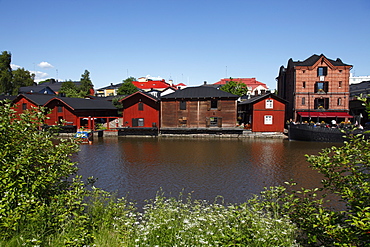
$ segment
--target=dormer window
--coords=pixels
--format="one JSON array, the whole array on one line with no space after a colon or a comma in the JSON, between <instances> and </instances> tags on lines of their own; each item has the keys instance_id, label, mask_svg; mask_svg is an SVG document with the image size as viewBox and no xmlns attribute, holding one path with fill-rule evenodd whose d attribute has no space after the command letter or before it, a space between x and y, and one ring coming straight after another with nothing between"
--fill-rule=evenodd
<instances>
[{"instance_id":1,"label":"dormer window","mask_svg":"<svg viewBox=\"0 0 370 247\"><path fill-rule=\"evenodd\" d=\"M318 67L317 72L317 76L326 76L327 74L327 67Z\"/></svg>"}]
</instances>

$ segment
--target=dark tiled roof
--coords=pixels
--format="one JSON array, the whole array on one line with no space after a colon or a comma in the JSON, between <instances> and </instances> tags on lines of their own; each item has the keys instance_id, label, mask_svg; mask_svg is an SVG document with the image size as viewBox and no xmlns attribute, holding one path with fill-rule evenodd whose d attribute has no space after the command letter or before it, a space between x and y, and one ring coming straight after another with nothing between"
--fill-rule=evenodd
<instances>
[{"instance_id":1,"label":"dark tiled roof","mask_svg":"<svg viewBox=\"0 0 370 247\"><path fill-rule=\"evenodd\" d=\"M26 98L30 101L39 106L42 106L46 104L51 99L56 97L55 95L41 94L19 94L17 98L23 97L22 96Z\"/></svg>"},{"instance_id":2,"label":"dark tiled roof","mask_svg":"<svg viewBox=\"0 0 370 247\"><path fill-rule=\"evenodd\" d=\"M339 58L336 59L338 60L333 60L326 57L323 54L319 55L317 55L315 54L303 61L294 61L291 59L289 59L288 63L288 67L299 66L311 66L315 64L318 60L324 57L333 65L336 66L352 66L341 62L343 61Z\"/></svg>"},{"instance_id":3,"label":"dark tiled roof","mask_svg":"<svg viewBox=\"0 0 370 247\"><path fill-rule=\"evenodd\" d=\"M110 101L102 100L87 99L81 98L74 98L62 97L58 98L56 97L57 100L59 100L63 102L75 110L113 110L117 109Z\"/></svg>"},{"instance_id":4,"label":"dark tiled roof","mask_svg":"<svg viewBox=\"0 0 370 247\"><path fill-rule=\"evenodd\" d=\"M249 99L246 100L239 103L237 104L240 105L249 104L257 102L266 98L271 97L282 102L284 102L286 103L287 101L281 98L275 94L271 93L267 93L269 94L257 95L259 96L253 96Z\"/></svg>"},{"instance_id":5,"label":"dark tiled roof","mask_svg":"<svg viewBox=\"0 0 370 247\"><path fill-rule=\"evenodd\" d=\"M124 83L119 83L117 84L112 84L108 86L107 86L97 89L97 91L109 89L117 89Z\"/></svg>"},{"instance_id":6,"label":"dark tiled roof","mask_svg":"<svg viewBox=\"0 0 370 247\"><path fill-rule=\"evenodd\" d=\"M237 99L239 96L220 90L213 87L204 86L200 86L198 87L188 87L184 89L179 90L175 92L161 97L161 99L175 99L179 98L184 99L208 98L232 98Z\"/></svg>"},{"instance_id":7,"label":"dark tiled roof","mask_svg":"<svg viewBox=\"0 0 370 247\"><path fill-rule=\"evenodd\" d=\"M19 89L19 93L43 93L47 92L47 94L55 94L55 93L49 86L45 86L39 85L40 86L36 86L20 87Z\"/></svg>"}]
</instances>

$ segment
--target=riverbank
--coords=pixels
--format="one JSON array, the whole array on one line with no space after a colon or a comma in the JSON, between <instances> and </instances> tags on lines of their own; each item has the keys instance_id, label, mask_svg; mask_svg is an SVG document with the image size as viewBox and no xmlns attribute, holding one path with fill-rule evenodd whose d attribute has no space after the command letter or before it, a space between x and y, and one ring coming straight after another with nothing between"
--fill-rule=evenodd
<instances>
[{"instance_id":1,"label":"riverbank","mask_svg":"<svg viewBox=\"0 0 370 247\"><path fill-rule=\"evenodd\" d=\"M149 134L145 133L141 134L135 133L133 134L123 135L118 131L110 131L107 130L103 131L94 131L93 134L94 138L105 137L113 137L117 136L128 137L163 137L167 138L174 137L203 138L258 138L281 139L287 139L287 137L284 133L278 132L253 132L249 130L242 130L237 133L219 132L214 132L206 133L208 132L190 133L185 132L169 133L159 133L157 132L153 134ZM76 133L60 133L59 135L63 137L73 137Z\"/></svg>"}]
</instances>

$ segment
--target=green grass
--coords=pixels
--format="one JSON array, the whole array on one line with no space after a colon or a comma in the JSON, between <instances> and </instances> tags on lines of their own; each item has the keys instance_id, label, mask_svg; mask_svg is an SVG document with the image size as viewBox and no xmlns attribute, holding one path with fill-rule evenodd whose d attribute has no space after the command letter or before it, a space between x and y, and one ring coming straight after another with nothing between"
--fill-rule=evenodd
<instances>
[{"instance_id":1,"label":"green grass","mask_svg":"<svg viewBox=\"0 0 370 247\"><path fill-rule=\"evenodd\" d=\"M274 215L255 210L246 204L232 205L224 205L220 203L210 203L199 200L191 200L190 196L186 198L166 198L160 194L146 204L140 213L132 204L124 199L116 200L104 192L99 191L88 203L83 215L83 228L75 219L53 229L49 233L44 231L42 226L47 219L35 220L21 227L18 233L9 239L0 241L0 246L107 246L111 247L138 246L250 246L298 246L295 240L297 230L294 224L285 218L279 218Z\"/></svg>"}]
</instances>

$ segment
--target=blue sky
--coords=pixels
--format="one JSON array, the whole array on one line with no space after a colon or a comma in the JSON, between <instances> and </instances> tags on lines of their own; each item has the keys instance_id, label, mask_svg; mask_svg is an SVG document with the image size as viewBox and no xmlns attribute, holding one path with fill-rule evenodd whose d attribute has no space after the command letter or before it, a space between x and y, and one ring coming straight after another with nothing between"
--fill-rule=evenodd
<instances>
[{"instance_id":1,"label":"blue sky","mask_svg":"<svg viewBox=\"0 0 370 247\"><path fill-rule=\"evenodd\" d=\"M182 82L191 86L199 85L206 81L211 84L225 77L255 78L266 84L272 89L276 88L276 78L281 65L287 66L288 59L303 60L314 54L323 54L332 59L341 58L344 63L353 65L352 72L356 75L370 75L370 0L261 0L257 1L239 0L115 0L0 0L0 51L11 51L13 68L19 66L31 71L37 71L38 79L56 78L60 80L79 80L85 69L89 70L91 80L96 88L120 82L130 76L137 77L149 76L171 79L176 83Z\"/></svg>"}]
</instances>

